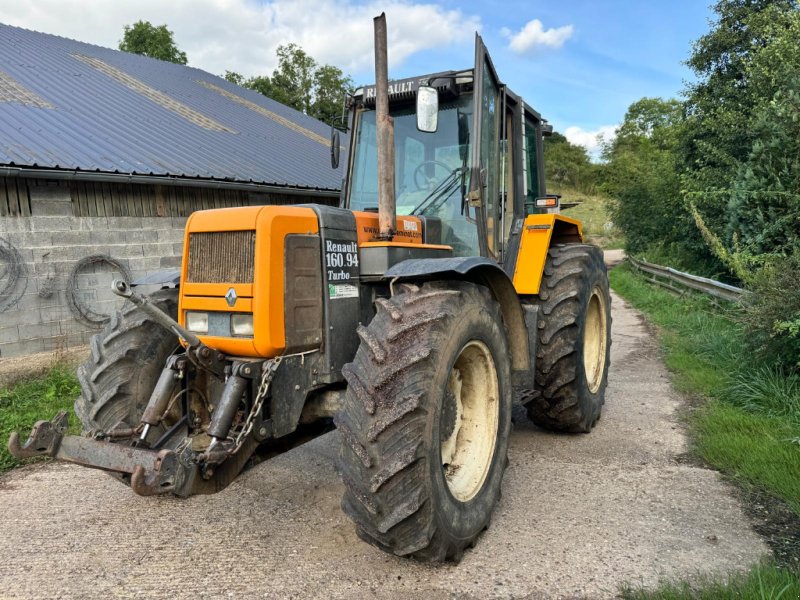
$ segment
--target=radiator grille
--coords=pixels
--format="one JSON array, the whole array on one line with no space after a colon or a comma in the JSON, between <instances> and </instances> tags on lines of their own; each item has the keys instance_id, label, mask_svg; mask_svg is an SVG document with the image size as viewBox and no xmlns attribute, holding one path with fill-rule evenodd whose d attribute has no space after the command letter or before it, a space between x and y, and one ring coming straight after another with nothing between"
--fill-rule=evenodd
<instances>
[{"instance_id":1,"label":"radiator grille","mask_svg":"<svg viewBox=\"0 0 800 600\"><path fill-rule=\"evenodd\" d=\"M255 231L224 231L222 232L206 232L190 233L187 275L187 282L196 283L253 283L255 254Z\"/></svg>"}]
</instances>

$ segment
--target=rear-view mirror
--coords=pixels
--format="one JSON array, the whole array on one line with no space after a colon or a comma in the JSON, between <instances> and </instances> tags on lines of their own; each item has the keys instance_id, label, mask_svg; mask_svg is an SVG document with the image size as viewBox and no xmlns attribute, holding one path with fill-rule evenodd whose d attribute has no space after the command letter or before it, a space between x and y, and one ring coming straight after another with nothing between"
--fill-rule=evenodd
<instances>
[{"instance_id":1,"label":"rear-view mirror","mask_svg":"<svg viewBox=\"0 0 800 600\"><path fill-rule=\"evenodd\" d=\"M337 169L339 165L340 155L340 136L339 132L336 128L332 127L331 130L331 145L330 149L331 153L331 165L333 169Z\"/></svg>"},{"instance_id":2,"label":"rear-view mirror","mask_svg":"<svg viewBox=\"0 0 800 600\"><path fill-rule=\"evenodd\" d=\"M425 86L418 88L417 97L416 115L417 117L417 127L419 131L432 133L436 131L438 126L438 93L436 89L432 87Z\"/></svg>"}]
</instances>

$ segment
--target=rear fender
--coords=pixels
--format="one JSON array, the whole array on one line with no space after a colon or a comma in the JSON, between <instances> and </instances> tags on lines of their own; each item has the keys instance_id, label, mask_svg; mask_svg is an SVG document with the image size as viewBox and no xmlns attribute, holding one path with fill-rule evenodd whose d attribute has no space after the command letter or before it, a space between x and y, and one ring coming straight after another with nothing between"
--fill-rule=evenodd
<instances>
[{"instance_id":1,"label":"rear fender","mask_svg":"<svg viewBox=\"0 0 800 600\"><path fill-rule=\"evenodd\" d=\"M531 295L538 294L544 270L547 254L550 247L555 244L578 243L583 242L583 233L580 221L558 214L534 214L526 217L522 229L518 252L512 269L513 275L513 285L519 295Z\"/></svg>"}]
</instances>

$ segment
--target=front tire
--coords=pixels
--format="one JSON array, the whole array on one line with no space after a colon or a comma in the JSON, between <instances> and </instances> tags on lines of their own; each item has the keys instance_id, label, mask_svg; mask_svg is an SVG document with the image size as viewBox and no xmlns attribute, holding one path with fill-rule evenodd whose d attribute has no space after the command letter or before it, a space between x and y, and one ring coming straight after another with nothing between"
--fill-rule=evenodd
<instances>
[{"instance_id":1,"label":"front tire","mask_svg":"<svg viewBox=\"0 0 800 600\"><path fill-rule=\"evenodd\" d=\"M146 313L130 302L114 314L104 330L92 337L90 345L91 357L79 368L77 374L82 390L74 405L76 414L82 423L85 431L99 430L107 433L116 428L130 428L138 425L151 394L168 358L179 346L177 336L163 328ZM172 317L177 318L178 289L163 289L150 295L149 300L157 307Z\"/></svg>"},{"instance_id":2,"label":"front tire","mask_svg":"<svg viewBox=\"0 0 800 600\"><path fill-rule=\"evenodd\" d=\"M487 526L499 497L502 477L506 466L511 407L511 395L508 344L498 305L486 288L468 282L435 282L418 286L406 283L393 298L377 300L377 314L369 326L358 329L362 342L353 362L343 368L348 385L342 409L335 420L342 439L338 467L346 487L342 507L355 523L360 538L388 552L427 561L458 560L466 547L472 545Z\"/></svg>"}]
</instances>

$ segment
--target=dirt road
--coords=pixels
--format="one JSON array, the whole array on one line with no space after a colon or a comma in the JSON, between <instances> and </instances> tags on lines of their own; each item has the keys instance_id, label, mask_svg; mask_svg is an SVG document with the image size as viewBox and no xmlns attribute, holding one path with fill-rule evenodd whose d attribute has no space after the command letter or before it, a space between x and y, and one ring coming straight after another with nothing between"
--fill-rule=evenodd
<instances>
[{"instance_id":1,"label":"dirt road","mask_svg":"<svg viewBox=\"0 0 800 600\"><path fill-rule=\"evenodd\" d=\"M592 435L553 435L534 428L517 409L503 496L491 526L459 565L428 566L385 555L360 541L339 508L342 487L333 467L338 438L336 431L252 469L221 494L181 500L173 498L140 498L100 472L57 464L22 469L0 478L0 597L5 598L219 598L592 598L613 597L621 582L653 583L660 578L745 568L768 550L749 526L731 492L716 473L678 461L688 446L676 413L682 402L671 388L654 342L638 314L615 296L612 367L605 414Z\"/></svg>"}]
</instances>

